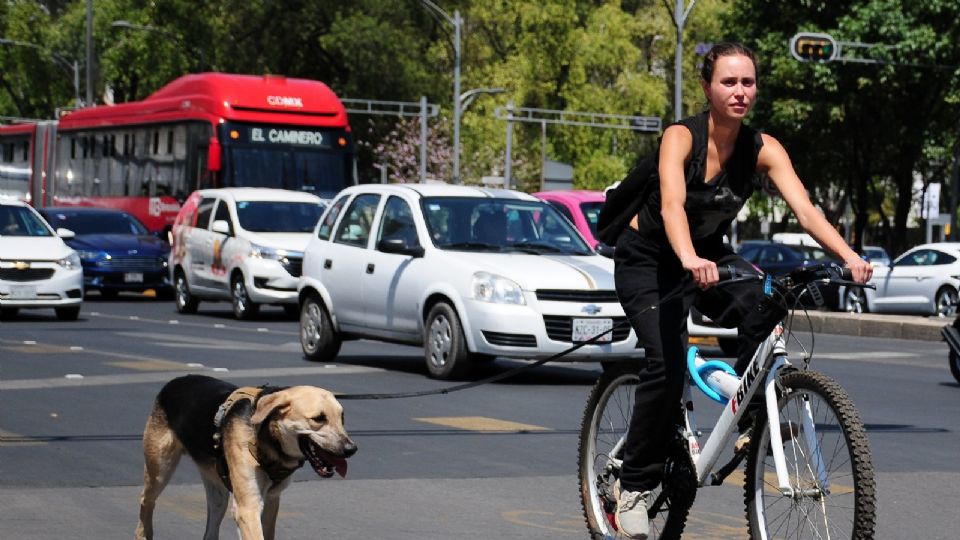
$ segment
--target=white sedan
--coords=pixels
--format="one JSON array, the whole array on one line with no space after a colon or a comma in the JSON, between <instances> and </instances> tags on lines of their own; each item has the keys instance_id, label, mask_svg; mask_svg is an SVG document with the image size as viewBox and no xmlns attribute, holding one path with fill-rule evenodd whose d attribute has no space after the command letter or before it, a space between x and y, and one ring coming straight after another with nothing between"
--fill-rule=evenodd
<instances>
[{"instance_id":1,"label":"white sedan","mask_svg":"<svg viewBox=\"0 0 960 540\"><path fill-rule=\"evenodd\" d=\"M855 288L840 289L844 310L851 312L899 313L931 315L949 317L955 315L960 285L960 243L931 243L917 246L907 251L889 265L879 265L875 267L873 277L870 283L876 286L876 290Z\"/></svg>"},{"instance_id":2,"label":"white sedan","mask_svg":"<svg viewBox=\"0 0 960 540\"><path fill-rule=\"evenodd\" d=\"M561 360L613 361L639 356L636 337L626 320L614 290L613 261L595 253L566 219L546 203L521 192L442 184L407 184L399 185L358 185L343 190L321 219L307 247L299 286L301 346L308 360L331 361L338 353L342 339L366 338L423 345L429 374L439 379L466 376L472 363L500 356L534 359L549 357L613 328L601 341L581 347Z\"/></svg>"},{"instance_id":3,"label":"white sedan","mask_svg":"<svg viewBox=\"0 0 960 540\"><path fill-rule=\"evenodd\" d=\"M80 259L76 252L65 244L62 238L73 238L74 233L67 229L58 229L55 233L33 208L20 201L0 199L0 316L6 318L15 316L20 309L43 308L53 308L60 320L74 320L78 318L83 300L83 277Z\"/></svg>"}]
</instances>

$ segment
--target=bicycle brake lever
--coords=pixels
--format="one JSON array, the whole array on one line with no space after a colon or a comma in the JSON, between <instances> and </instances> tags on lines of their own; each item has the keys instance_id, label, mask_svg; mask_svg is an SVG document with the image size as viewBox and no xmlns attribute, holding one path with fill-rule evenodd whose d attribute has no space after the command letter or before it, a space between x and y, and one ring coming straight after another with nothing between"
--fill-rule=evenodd
<instances>
[{"instance_id":1,"label":"bicycle brake lever","mask_svg":"<svg viewBox=\"0 0 960 540\"><path fill-rule=\"evenodd\" d=\"M861 283L853 281L847 280L838 280L830 279L829 283L840 285L862 288L867 288L871 289L876 290L876 285L868 283Z\"/></svg>"}]
</instances>

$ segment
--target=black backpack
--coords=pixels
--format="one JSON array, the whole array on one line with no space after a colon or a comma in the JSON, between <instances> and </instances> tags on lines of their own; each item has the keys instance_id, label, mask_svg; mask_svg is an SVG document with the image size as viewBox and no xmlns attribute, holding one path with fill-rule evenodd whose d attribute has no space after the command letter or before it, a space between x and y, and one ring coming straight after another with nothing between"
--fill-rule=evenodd
<instances>
[{"instance_id":1,"label":"black backpack","mask_svg":"<svg viewBox=\"0 0 960 540\"><path fill-rule=\"evenodd\" d=\"M610 246L615 246L618 238L622 232L628 225L632 218L637 215L641 207L659 181L658 166L658 151L653 154L639 159L616 188L607 191L605 201L598 216L597 231L597 239Z\"/></svg>"}]
</instances>

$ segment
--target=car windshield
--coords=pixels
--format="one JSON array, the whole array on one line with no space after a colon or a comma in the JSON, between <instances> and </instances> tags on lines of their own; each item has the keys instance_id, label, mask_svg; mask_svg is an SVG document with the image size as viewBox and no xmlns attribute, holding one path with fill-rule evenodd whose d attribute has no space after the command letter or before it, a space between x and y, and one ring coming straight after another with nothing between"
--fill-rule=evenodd
<instances>
[{"instance_id":1,"label":"car windshield","mask_svg":"<svg viewBox=\"0 0 960 540\"><path fill-rule=\"evenodd\" d=\"M598 202L585 202L580 204L580 208L592 234L596 237L598 233L598 222L600 211L603 205L603 202L596 201Z\"/></svg>"},{"instance_id":2,"label":"car windshield","mask_svg":"<svg viewBox=\"0 0 960 540\"><path fill-rule=\"evenodd\" d=\"M53 226L66 228L72 231L77 235L103 235L107 234L126 235L149 235L148 230L138 221L128 214L111 212L62 212L56 211L49 214L50 221Z\"/></svg>"},{"instance_id":3,"label":"car windshield","mask_svg":"<svg viewBox=\"0 0 960 540\"><path fill-rule=\"evenodd\" d=\"M319 219L324 209L324 205L315 203L305 202L270 201L238 201L236 205L239 224L243 229L253 232L311 232Z\"/></svg>"},{"instance_id":4,"label":"car windshield","mask_svg":"<svg viewBox=\"0 0 960 540\"><path fill-rule=\"evenodd\" d=\"M527 201L512 199L497 199L468 197L429 197L423 199L422 206L431 238L436 246L441 249L496 252L519 252L539 254L550 254L588 255L592 252L579 234L563 216L549 205L540 201Z\"/></svg>"},{"instance_id":5,"label":"car windshield","mask_svg":"<svg viewBox=\"0 0 960 540\"><path fill-rule=\"evenodd\" d=\"M0 236L39 237L49 237L53 235L49 227L32 211L28 208L20 206L16 206L0 205Z\"/></svg>"},{"instance_id":6,"label":"car windshield","mask_svg":"<svg viewBox=\"0 0 960 540\"><path fill-rule=\"evenodd\" d=\"M871 259L888 259L887 255L884 250L878 249L864 248L864 255Z\"/></svg>"}]
</instances>

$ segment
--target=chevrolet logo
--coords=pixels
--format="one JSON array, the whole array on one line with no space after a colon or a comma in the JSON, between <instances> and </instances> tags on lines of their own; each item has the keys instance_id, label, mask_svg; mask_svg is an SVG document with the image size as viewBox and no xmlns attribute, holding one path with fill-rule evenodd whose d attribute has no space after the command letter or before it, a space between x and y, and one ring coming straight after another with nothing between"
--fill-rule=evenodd
<instances>
[{"instance_id":1,"label":"chevrolet logo","mask_svg":"<svg viewBox=\"0 0 960 540\"><path fill-rule=\"evenodd\" d=\"M25 261L18 261L14 262L14 268L17 270L26 270L30 268L30 263Z\"/></svg>"},{"instance_id":2,"label":"chevrolet logo","mask_svg":"<svg viewBox=\"0 0 960 540\"><path fill-rule=\"evenodd\" d=\"M602 307L598 306L594 304L589 304L580 309L581 311L590 315L594 315L598 313L602 310Z\"/></svg>"}]
</instances>

